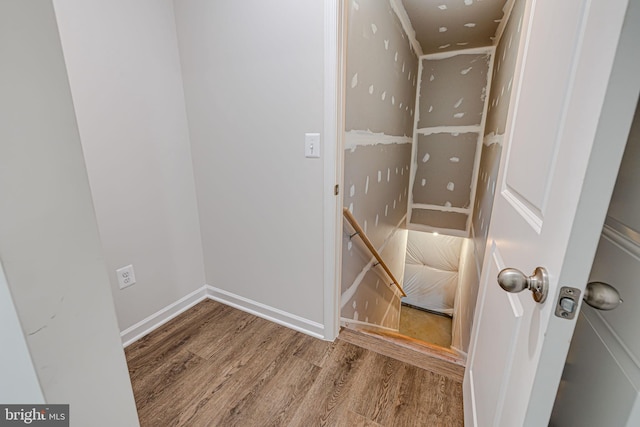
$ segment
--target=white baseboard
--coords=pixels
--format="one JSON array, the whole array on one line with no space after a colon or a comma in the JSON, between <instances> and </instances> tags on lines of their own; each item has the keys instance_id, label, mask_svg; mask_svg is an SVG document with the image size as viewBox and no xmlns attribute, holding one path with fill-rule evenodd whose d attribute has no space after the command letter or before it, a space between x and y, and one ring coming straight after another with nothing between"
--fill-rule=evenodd
<instances>
[{"instance_id":1,"label":"white baseboard","mask_svg":"<svg viewBox=\"0 0 640 427\"><path fill-rule=\"evenodd\" d=\"M125 348L134 342L140 339L198 303L208 298L230 306L316 338L325 339L324 325L263 304L205 284L200 288L121 332L121 339Z\"/></svg>"},{"instance_id":2,"label":"white baseboard","mask_svg":"<svg viewBox=\"0 0 640 427\"><path fill-rule=\"evenodd\" d=\"M130 327L121 332L121 339L125 348L134 342L145 336L193 306L207 298L205 285L182 298Z\"/></svg>"},{"instance_id":3,"label":"white baseboard","mask_svg":"<svg viewBox=\"0 0 640 427\"><path fill-rule=\"evenodd\" d=\"M324 329L324 325L272 307L206 284L207 293L207 297L211 299L233 307L265 319L289 328L320 339L325 339Z\"/></svg>"}]
</instances>

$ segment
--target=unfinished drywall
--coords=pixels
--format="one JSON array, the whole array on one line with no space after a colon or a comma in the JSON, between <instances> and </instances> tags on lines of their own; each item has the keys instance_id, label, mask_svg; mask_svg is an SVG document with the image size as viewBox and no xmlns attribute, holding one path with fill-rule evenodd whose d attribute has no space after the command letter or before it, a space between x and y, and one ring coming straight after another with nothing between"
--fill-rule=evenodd
<instances>
[{"instance_id":1,"label":"unfinished drywall","mask_svg":"<svg viewBox=\"0 0 640 427\"><path fill-rule=\"evenodd\" d=\"M436 1L414 0L401 0L405 7L416 31L416 36L425 54L457 50L474 47L487 46L493 44L493 38L503 16L503 10L506 0L442 0Z\"/></svg>"},{"instance_id":2,"label":"unfinished drywall","mask_svg":"<svg viewBox=\"0 0 640 427\"><path fill-rule=\"evenodd\" d=\"M486 95L493 48L484 48L479 50L421 57L421 69L418 90L419 95L417 116L415 122L411 172L410 197L408 201L409 218L408 222L411 229L423 231L435 231L456 236L468 236L469 218L473 202L478 169L482 129L487 102Z\"/></svg>"},{"instance_id":3,"label":"unfinished drywall","mask_svg":"<svg viewBox=\"0 0 640 427\"><path fill-rule=\"evenodd\" d=\"M471 202L471 187L479 133L439 133L435 134L417 136L417 166L414 184L412 191L414 203L435 205L447 207L468 208Z\"/></svg>"},{"instance_id":4,"label":"unfinished drywall","mask_svg":"<svg viewBox=\"0 0 640 427\"><path fill-rule=\"evenodd\" d=\"M406 214L406 198L408 193L409 161L411 150L411 144L380 144L368 146L359 146L355 151L345 150L344 157L345 162L343 199L345 207L352 212L374 245L378 248L393 232Z\"/></svg>"},{"instance_id":5,"label":"unfinished drywall","mask_svg":"<svg viewBox=\"0 0 640 427\"><path fill-rule=\"evenodd\" d=\"M520 35L526 0L516 0L496 49L486 122L482 148L478 179L476 189L476 196L473 208L472 223L473 235L478 268L482 265L484 256L487 234L490 221L504 135L514 81L516 64L520 42Z\"/></svg>"},{"instance_id":6,"label":"unfinished drywall","mask_svg":"<svg viewBox=\"0 0 640 427\"><path fill-rule=\"evenodd\" d=\"M524 14L526 0L516 0L497 46L494 59L488 109L483 140L471 225L472 239L467 242L462 249L459 285L459 296L456 301L453 330L452 334L453 338L452 346L463 352L468 351L482 264L483 264L487 236L499 167L502 146L513 85L520 41L520 31Z\"/></svg>"},{"instance_id":7,"label":"unfinished drywall","mask_svg":"<svg viewBox=\"0 0 640 427\"><path fill-rule=\"evenodd\" d=\"M406 303L433 311L449 314L453 313L454 303L458 280L458 271L460 260L460 251L464 238L440 235L412 230L408 232L406 251L405 272L403 286L407 296L401 300Z\"/></svg>"},{"instance_id":8,"label":"unfinished drywall","mask_svg":"<svg viewBox=\"0 0 640 427\"><path fill-rule=\"evenodd\" d=\"M420 76L418 129L433 128L444 126L481 126L487 88L487 78L491 56L487 53L473 54L464 54L460 53L446 58L438 58L422 57L421 62L422 70Z\"/></svg>"},{"instance_id":9,"label":"unfinished drywall","mask_svg":"<svg viewBox=\"0 0 640 427\"><path fill-rule=\"evenodd\" d=\"M453 315L452 334L452 342L451 347L465 354L469 351L469 346L471 335L480 278L480 273L476 265L474 244L472 238L465 238L461 249L457 292L456 292Z\"/></svg>"},{"instance_id":10,"label":"unfinished drywall","mask_svg":"<svg viewBox=\"0 0 640 427\"><path fill-rule=\"evenodd\" d=\"M399 230L398 226L403 223L406 213L406 196L408 192L409 161L411 150L411 144L379 144L359 147L353 151L345 150L344 204L354 215L397 279L402 284L404 258L397 260L398 254L403 254L406 243L406 230ZM399 309L399 293L390 287L391 280L379 266L374 267L372 254L366 249L358 236L348 237L354 232L346 222L343 237L342 302L341 318L366 322L396 330L400 318L394 315ZM372 304L374 300L379 302Z\"/></svg>"},{"instance_id":11,"label":"unfinished drywall","mask_svg":"<svg viewBox=\"0 0 640 427\"><path fill-rule=\"evenodd\" d=\"M3 123L0 127L0 258L46 403L70 403L72 425L104 427L138 425L137 413L119 332L97 226L55 15L51 1L8 0L0 2L0 114Z\"/></svg>"},{"instance_id":12,"label":"unfinished drywall","mask_svg":"<svg viewBox=\"0 0 640 427\"><path fill-rule=\"evenodd\" d=\"M125 330L205 285L202 249L188 130L172 2L167 0L88 2L81 0L55 0L54 2L91 189L120 329ZM137 284L122 290L118 287L115 270L129 264L134 265Z\"/></svg>"},{"instance_id":13,"label":"unfinished drywall","mask_svg":"<svg viewBox=\"0 0 640 427\"><path fill-rule=\"evenodd\" d=\"M388 0L361 1L351 0L349 4L347 55L346 120L346 140L344 158L343 205L351 211L400 283L403 275L406 231L397 229L404 223L409 185L409 169L413 129L418 63L410 41ZM352 229L345 222L344 231L342 270L342 304L341 316L344 321L364 322L397 330L399 323L399 293L388 286L392 282L380 267L374 267L373 256L362 246L357 236L349 239Z\"/></svg>"},{"instance_id":14,"label":"unfinished drywall","mask_svg":"<svg viewBox=\"0 0 640 427\"><path fill-rule=\"evenodd\" d=\"M218 297L319 335L323 334L324 275L323 270L323 160L304 158L304 134L323 130L323 3L286 0L276 2L220 0L216 1L175 1L174 6L193 158L193 162L203 247L206 280Z\"/></svg>"},{"instance_id":15,"label":"unfinished drywall","mask_svg":"<svg viewBox=\"0 0 640 427\"><path fill-rule=\"evenodd\" d=\"M352 237L346 232L343 236L343 255L344 264L351 268L355 266L363 268L359 271L343 272L343 283L350 283L348 287L343 289L341 301L341 319L348 323L362 323L394 330L398 330L400 307L400 295L388 276L372 257L369 251L357 236ZM402 283L405 258L404 254L407 242L407 230L397 228L379 248L380 255L401 285ZM353 231L347 225L347 230Z\"/></svg>"},{"instance_id":16,"label":"unfinished drywall","mask_svg":"<svg viewBox=\"0 0 640 427\"><path fill-rule=\"evenodd\" d=\"M360 130L399 136L412 136L415 98L415 90L417 83L417 58L397 16L391 7L389 0L349 0L347 62L346 66L347 88L347 102L345 108L346 131Z\"/></svg>"}]
</instances>

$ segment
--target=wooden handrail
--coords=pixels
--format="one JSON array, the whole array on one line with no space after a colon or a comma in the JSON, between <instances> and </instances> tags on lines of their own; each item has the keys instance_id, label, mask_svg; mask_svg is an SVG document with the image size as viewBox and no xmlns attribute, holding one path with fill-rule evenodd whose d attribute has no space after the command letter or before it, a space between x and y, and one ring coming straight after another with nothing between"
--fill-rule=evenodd
<instances>
[{"instance_id":1,"label":"wooden handrail","mask_svg":"<svg viewBox=\"0 0 640 427\"><path fill-rule=\"evenodd\" d=\"M387 274L392 280L397 289L401 292L402 296L406 297L406 294L388 267L363 230L358 223L356 219L351 212L347 208L343 208L343 215L354 229L356 233L362 240L365 245L369 250Z\"/></svg>"}]
</instances>

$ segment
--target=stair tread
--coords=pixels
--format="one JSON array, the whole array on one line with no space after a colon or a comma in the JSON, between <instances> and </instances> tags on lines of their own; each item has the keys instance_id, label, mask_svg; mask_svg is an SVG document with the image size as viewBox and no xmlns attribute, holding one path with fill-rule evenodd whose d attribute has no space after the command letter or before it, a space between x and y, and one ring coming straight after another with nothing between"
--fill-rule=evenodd
<instances>
[{"instance_id":1,"label":"stair tread","mask_svg":"<svg viewBox=\"0 0 640 427\"><path fill-rule=\"evenodd\" d=\"M396 333L362 328L354 328L349 325L341 330L337 338L350 343L421 368L450 378L461 382L464 376L465 362L464 358L450 349L422 342Z\"/></svg>"}]
</instances>

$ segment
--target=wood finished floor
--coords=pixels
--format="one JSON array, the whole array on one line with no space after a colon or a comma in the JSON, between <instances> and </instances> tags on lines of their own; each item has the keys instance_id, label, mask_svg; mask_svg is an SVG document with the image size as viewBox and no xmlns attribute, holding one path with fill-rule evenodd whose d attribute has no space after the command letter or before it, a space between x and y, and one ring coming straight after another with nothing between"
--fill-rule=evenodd
<instances>
[{"instance_id":1,"label":"wood finished floor","mask_svg":"<svg viewBox=\"0 0 640 427\"><path fill-rule=\"evenodd\" d=\"M460 382L374 352L339 339L334 344L319 340L207 299L125 349L141 426L190 426L463 426L462 391Z\"/></svg>"}]
</instances>

